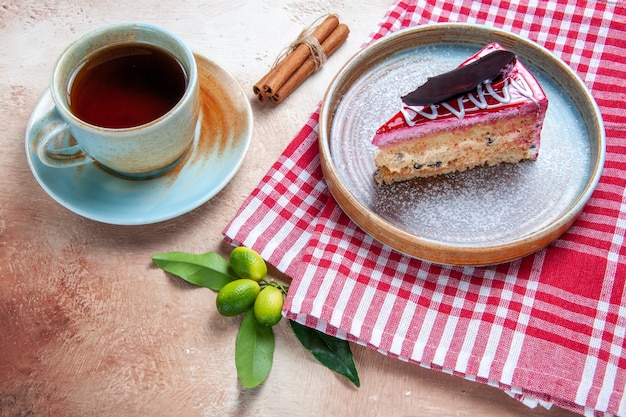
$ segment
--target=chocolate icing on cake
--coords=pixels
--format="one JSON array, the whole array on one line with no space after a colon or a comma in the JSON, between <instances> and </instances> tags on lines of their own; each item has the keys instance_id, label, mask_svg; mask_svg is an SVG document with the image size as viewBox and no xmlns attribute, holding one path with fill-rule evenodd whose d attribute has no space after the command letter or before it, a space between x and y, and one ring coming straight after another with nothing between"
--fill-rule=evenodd
<instances>
[{"instance_id":1,"label":"chocolate icing on cake","mask_svg":"<svg viewBox=\"0 0 626 417\"><path fill-rule=\"evenodd\" d=\"M448 72L428 79L425 83L412 92L402 97L402 101L409 106L425 106L441 102L473 90L479 85L486 81L491 81L500 76L506 77L515 64L516 59L516 55L510 51L502 50L496 50L477 60Z\"/></svg>"}]
</instances>

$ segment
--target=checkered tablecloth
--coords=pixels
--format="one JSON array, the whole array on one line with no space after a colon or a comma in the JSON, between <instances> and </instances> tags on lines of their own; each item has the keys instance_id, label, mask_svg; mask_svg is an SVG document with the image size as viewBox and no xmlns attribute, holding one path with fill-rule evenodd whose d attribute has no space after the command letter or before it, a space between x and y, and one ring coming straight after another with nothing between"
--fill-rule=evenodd
<instances>
[{"instance_id":1,"label":"checkered tablecloth","mask_svg":"<svg viewBox=\"0 0 626 417\"><path fill-rule=\"evenodd\" d=\"M553 403L586 415L603 414L626 415L626 241L626 4L620 1L505 1L424 0L395 2L367 43L399 29L432 22L468 22L497 27L522 35L542 45L569 64L588 85L602 112L607 134L606 164L598 186L579 219L567 233L543 250L513 262L491 267L456 267L442 266L407 257L369 237L343 213L327 190L320 168L317 127L318 111L314 113L224 230L225 241L254 248L292 280L284 311L288 318L337 336L366 345L394 357L498 387L530 405Z\"/></svg>"}]
</instances>

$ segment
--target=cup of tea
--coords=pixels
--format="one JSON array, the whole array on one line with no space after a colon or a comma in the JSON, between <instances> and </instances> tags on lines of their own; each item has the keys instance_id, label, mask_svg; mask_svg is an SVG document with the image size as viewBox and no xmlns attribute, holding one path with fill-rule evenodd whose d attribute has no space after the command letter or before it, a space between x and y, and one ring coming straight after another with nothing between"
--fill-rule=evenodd
<instances>
[{"instance_id":1,"label":"cup of tea","mask_svg":"<svg viewBox=\"0 0 626 417\"><path fill-rule=\"evenodd\" d=\"M120 23L103 27L81 37L63 52L54 67L49 88L54 107L33 124L33 146L40 160L48 166L61 168L96 163L116 175L132 178L149 178L166 172L182 161L191 147L199 125L199 84L196 63L192 52L178 37L163 28L143 23Z\"/></svg>"}]
</instances>

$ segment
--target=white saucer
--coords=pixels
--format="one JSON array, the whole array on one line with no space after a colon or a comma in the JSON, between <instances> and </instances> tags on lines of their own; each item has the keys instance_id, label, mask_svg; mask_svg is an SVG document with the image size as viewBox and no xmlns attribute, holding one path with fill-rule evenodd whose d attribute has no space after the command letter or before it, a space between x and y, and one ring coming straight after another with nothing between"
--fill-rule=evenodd
<instances>
[{"instance_id":1,"label":"white saucer","mask_svg":"<svg viewBox=\"0 0 626 417\"><path fill-rule=\"evenodd\" d=\"M105 223L123 225L149 224L170 219L191 211L207 201L215 195L229 182L239 169L251 141L252 129L252 112L250 104L241 87L231 74L204 57L196 54L200 83L200 93L202 105L202 121L191 150L185 161L171 171L159 177L146 180L130 180L115 176L93 164L70 168L52 168L45 165L38 158L32 146L32 124L43 114L54 107L49 91L45 92L33 111L26 130L26 152L29 165L40 186L55 200L66 208L84 217Z\"/></svg>"}]
</instances>

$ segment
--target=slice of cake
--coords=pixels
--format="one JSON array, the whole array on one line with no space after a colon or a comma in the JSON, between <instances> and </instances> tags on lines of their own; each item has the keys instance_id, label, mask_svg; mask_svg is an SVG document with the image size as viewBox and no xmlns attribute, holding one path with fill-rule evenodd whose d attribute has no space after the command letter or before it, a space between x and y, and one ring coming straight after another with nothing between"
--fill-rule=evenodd
<instances>
[{"instance_id":1,"label":"slice of cake","mask_svg":"<svg viewBox=\"0 0 626 417\"><path fill-rule=\"evenodd\" d=\"M548 105L548 101L541 87L535 78L510 51L506 51L497 42L488 45L464 62L455 70L429 79L425 84L402 98L404 105L398 113L378 129L372 141L378 149L374 160L377 170L374 177L378 184L387 184L419 177L425 177L461 171L483 165L492 166L503 162L512 163L537 159L540 142L540 134Z\"/></svg>"}]
</instances>

